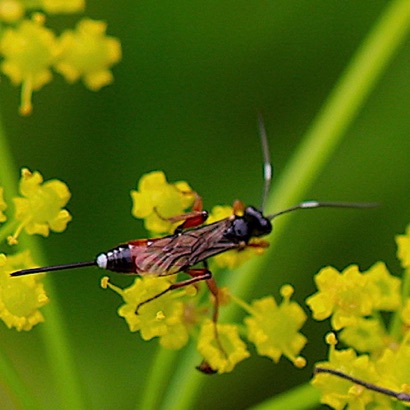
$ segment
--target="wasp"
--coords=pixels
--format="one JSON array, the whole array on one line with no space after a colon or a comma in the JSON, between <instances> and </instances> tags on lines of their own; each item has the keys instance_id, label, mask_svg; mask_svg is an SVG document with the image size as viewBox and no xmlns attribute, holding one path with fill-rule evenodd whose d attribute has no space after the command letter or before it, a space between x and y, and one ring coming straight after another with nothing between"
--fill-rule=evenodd
<instances>
[{"instance_id":1,"label":"wasp","mask_svg":"<svg viewBox=\"0 0 410 410\"><path fill-rule=\"evenodd\" d=\"M328 202L306 201L273 214L265 215L263 211L272 176L272 170L266 133L262 118L259 116L259 125L264 161L264 189L261 209L251 206L246 206L240 201L235 201L233 205L233 214L229 217L210 224L205 224L208 215L207 211L203 210L202 199L197 193L193 192L195 199L191 212L168 219L172 222L181 222L173 234L164 237L156 238L132 240L100 254L95 259L91 261L28 269L13 272L10 276L16 276L93 266L120 273L139 275L151 275L160 277L174 275L183 272L189 275L188 279L172 283L162 292L140 303L136 308L136 315L143 305L173 290L200 282L205 281L214 297L214 307L213 320L216 326L219 306L217 285L208 267L207 260L216 255L231 250L241 251L248 247L263 248L268 247L268 242L262 241L252 243L251 239L265 237L272 232L272 220L281 215L302 209L309 209L326 207L341 208L368 208L375 205L366 203ZM201 263L203 267L195 267Z\"/></svg>"}]
</instances>

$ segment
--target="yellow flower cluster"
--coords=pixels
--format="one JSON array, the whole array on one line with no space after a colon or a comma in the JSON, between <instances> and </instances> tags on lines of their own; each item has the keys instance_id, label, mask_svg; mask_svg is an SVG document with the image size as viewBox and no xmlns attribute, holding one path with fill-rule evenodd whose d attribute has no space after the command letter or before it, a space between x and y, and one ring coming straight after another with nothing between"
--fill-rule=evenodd
<instances>
[{"instance_id":1,"label":"yellow flower cluster","mask_svg":"<svg viewBox=\"0 0 410 410\"><path fill-rule=\"evenodd\" d=\"M110 68L121 59L121 48L118 40L105 34L106 23L85 18L78 23L75 30L66 30L58 38L52 29L45 27L45 18L43 14L35 13L31 19L25 17L25 13L29 12L33 9L41 10L45 13L76 13L84 9L84 0L40 0L27 2L20 0L3 0L0 4L0 22L11 25L4 28L0 41L1 71L16 85L21 85L21 103L20 110L21 114L26 115L32 111L32 92L40 89L52 80L52 69L61 74L70 83L82 79L87 88L95 91L113 82L113 78Z\"/></svg>"},{"instance_id":2,"label":"yellow flower cluster","mask_svg":"<svg viewBox=\"0 0 410 410\"><path fill-rule=\"evenodd\" d=\"M210 301L201 294L197 295L197 284L167 293L138 307L141 303L150 299L164 291L175 281L175 277L153 277L149 275L141 275L129 288L121 289L104 279L102 283L102 287L111 289L122 297L124 304L118 309L118 314L125 319L131 332L139 331L142 338L147 341L158 336L160 345L168 349L180 349L188 343L190 337L196 338L197 349L208 369L221 373L231 372L238 363L251 355L243 337L255 345L258 354L266 356L277 362L283 354L298 367L303 367L306 362L299 354L306 342L306 338L298 332L307 318L299 304L290 300L294 289L288 285L284 286L281 291L283 301L278 305L272 296L256 300L249 304L229 293L227 289L218 289L218 299L220 304L237 303L246 313L243 324L233 323L215 323L209 318L211 307ZM147 229L154 235L172 233L181 221L175 224L167 219L187 212L198 196L186 182L168 183L163 172L156 171L143 176L138 183L138 190L130 192L133 202L132 214L136 217L143 218ZM255 252L253 247L251 250L231 251L217 257L212 267L213 274L218 268L235 267L249 259ZM231 207L215 207L206 223L212 223L231 216L233 211Z\"/></svg>"},{"instance_id":3,"label":"yellow flower cluster","mask_svg":"<svg viewBox=\"0 0 410 410\"><path fill-rule=\"evenodd\" d=\"M18 237L23 230L30 235L37 234L48 236L50 230L60 232L64 230L71 218L67 210L63 209L70 197L70 193L67 187L63 182L56 180L43 182L43 178L39 172L31 172L27 169L23 169L19 188L21 196L11 198L14 205L14 215L8 219L3 211L8 208L4 198L4 189L0 187L0 243L7 238L9 245L17 245ZM8 327L26 331L31 330L33 326L45 320L39 309L47 303L48 299L40 279L43 275L22 276L17 278L10 277L10 273L19 270L33 267L34 265L29 251L22 251L7 256L0 252L0 318Z\"/></svg>"},{"instance_id":4,"label":"yellow flower cluster","mask_svg":"<svg viewBox=\"0 0 410 410\"><path fill-rule=\"evenodd\" d=\"M335 409L348 409L363 410L368 408L377 409L391 409L396 408L390 392L398 392L409 393L410 369L410 290L409 286L410 270L410 225L404 235L399 235L396 239L398 250L397 254L405 270L403 280L391 275L384 263L378 262L362 274L356 266L351 266L340 273L330 267L322 269L315 279L319 291L308 299L307 303L312 310L314 318L318 320L329 318L333 329L340 332L339 337L348 348L343 350L336 350L337 339L333 333L328 336L327 341L330 346L328 360L317 364L317 368L332 369L359 380L368 384L368 388L328 373L321 372L316 374L312 382L322 393L321 401ZM384 395L372 390L372 386L381 387L388 390ZM382 312L391 312L388 317Z\"/></svg>"}]
</instances>

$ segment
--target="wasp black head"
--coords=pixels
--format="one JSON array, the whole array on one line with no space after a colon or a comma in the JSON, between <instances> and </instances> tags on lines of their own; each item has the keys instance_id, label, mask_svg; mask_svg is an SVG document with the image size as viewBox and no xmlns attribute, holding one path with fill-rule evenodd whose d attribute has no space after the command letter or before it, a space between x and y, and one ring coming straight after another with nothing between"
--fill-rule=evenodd
<instances>
[{"instance_id":1,"label":"wasp black head","mask_svg":"<svg viewBox=\"0 0 410 410\"><path fill-rule=\"evenodd\" d=\"M272 230L272 225L269 219L264 216L260 211L253 207L247 207L244 212L244 216L237 216L232 222L231 226L225 231L224 236L228 239L238 242L243 241L247 243L252 237L258 237L268 235Z\"/></svg>"}]
</instances>

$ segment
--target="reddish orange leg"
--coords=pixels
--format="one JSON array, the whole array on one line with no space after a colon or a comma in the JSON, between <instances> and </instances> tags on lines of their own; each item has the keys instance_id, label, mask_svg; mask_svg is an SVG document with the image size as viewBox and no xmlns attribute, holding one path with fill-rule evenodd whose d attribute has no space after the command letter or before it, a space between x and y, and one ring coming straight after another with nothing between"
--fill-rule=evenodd
<instances>
[{"instance_id":1,"label":"reddish orange leg","mask_svg":"<svg viewBox=\"0 0 410 410\"><path fill-rule=\"evenodd\" d=\"M189 274L192 278L171 284L170 286L163 291L144 301L138 304L134 313L138 314L139 309L144 305L173 290L188 286L197 282L205 280L209 280L212 276L211 272L206 268L199 269L190 269L185 273Z\"/></svg>"},{"instance_id":2,"label":"reddish orange leg","mask_svg":"<svg viewBox=\"0 0 410 410\"><path fill-rule=\"evenodd\" d=\"M203 210L203 204L202 197L195 192L189 192L179 191L183 194L193 194L195 197L194 203L192 207L192 211L179 215L167 218L161 216L156 209L154 209L158 216L162 219L171 222L175 222L182 221L184 222L175 229L174 233L177 234L188 228L193 228L201 225L205 222L208 217L208 212Z\"/></svg>"},{"instance_id":3,"label":"reddish orange leg","mask_svg":"<svg viewBox=\"0 0 410 410\"><path fill-rule=\"evenodd\" d=\"M256 243L249 243L245 246L248 247L256 248L265 249L269 247L269 242L264 240L258 239L258 242Z\"/></svg>"},{"instance_id":4,"label":"reddish orange leg","mask_svg":"<svg viewBox=\"0 0 410 410\"><path fill-rule=\"evenodd\" d=\"M242 201L238 200L235 200L233 204L233 211L234 215L239 216L243 215L243 214L245 210L245 205Z\"/></svg>"}]
</instances>

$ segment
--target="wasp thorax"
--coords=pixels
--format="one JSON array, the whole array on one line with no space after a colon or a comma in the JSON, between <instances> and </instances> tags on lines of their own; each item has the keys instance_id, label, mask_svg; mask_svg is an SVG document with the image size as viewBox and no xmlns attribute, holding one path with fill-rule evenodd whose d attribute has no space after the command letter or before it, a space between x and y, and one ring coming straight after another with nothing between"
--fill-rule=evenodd
<instances>
[{"instance_id":1,"label":"wasp thorax","mask_svg":"<svg viewBox=\"0 0 410 410\"><path fill-rule=\"evenodd\" d=\"M225 237L231 240L240 242L242 241L247 242L253 237L258 237L263 236L269 234L272 230L272 226L270 220L263 216L262 212L253 207L247 207L244 212L244 216L238 216L233 220L231 225L224 234Z\"/></svg>"}]
</instances>

